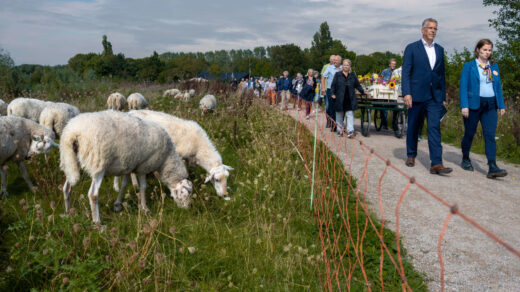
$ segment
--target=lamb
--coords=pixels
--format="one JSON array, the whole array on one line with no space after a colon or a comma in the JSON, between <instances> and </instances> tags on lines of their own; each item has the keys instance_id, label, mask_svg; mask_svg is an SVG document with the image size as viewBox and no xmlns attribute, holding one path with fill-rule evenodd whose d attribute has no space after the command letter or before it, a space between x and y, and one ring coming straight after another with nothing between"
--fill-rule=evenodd
<instances>
[{"instance_id":1,"label":"lamb","mask_svg":"<svg viewBox=\"0 0 520 292\"><path fill-rule=\"evenodd\" d=\"M200 101L199 106L202 111L203 115L204 114L213 110L216 109L217 103L217 101L214 95L205 95Z\"/></svg>"},{"instance_id":2,"label":"lamb","mask_svg":"<svg viewBox=\"0 0 520 292\"><path fill-rule=\"evenodd\" d=\"M39 122L39 118L42 111L48 104L48 102L36 99L20 97L15 99L8 105L7 110L7 115L14 115L27 118L35 122Z\"/></svg>"},{"instance_id":3,"label":"lamb","mask_svg":"<svg viewBox=\"0 0 520 292\"><path fill-rule=\"evenodd\" d=\"M0 116L6 116L7 114L7 110L8 104L1 99L0 100Z\"/></svg>"},{"instance_id":4,"label":"lamb","mask_svg":"<svg viewBox=\"0 0 520 292\"><path fill-rule=\"evenodd\" d=\"M184 120L174 116L165 113L148 110L129 111L130 115L154 122L162 126L168 133L179 155L183 158L204 168L210 174L206 178L205 183L211 181L215 188L218 196L223 197L227 195L227 179L229 172L232 168L223 164L221 156L211 141L202 127L194 121Z\"/></svg>"},{"instance_id":5,"label":"lamb","mask_svg":"<svg viewBox=\"0 0 520 292\"><path fill-rule=\"evenodd\" d=\"M191 97L190 93L188 92L184 92L184 94L183 94L179 97L179 95L177 96L178 98L182 98L184 101L188 101Z\"/></svg>"},{"instance_id":6,"label":"lamb","mask_svg":"<svg viewBox=\"0 0 520 292\"><path fill-rule=\"evenodd\" d=\"M190 89L188 92L190 96L190 97L194 97L196 94L196 93L195 89Z\"/></svg>"},{"instance_id":7,"label":"lamb","mask_svg":"<svg viewBox=\"0 0 520 292\"><path fill-rule=\"evenodd\" d=\"M140 207L144 212L149 212L145 199L146 175L150 173L155 173L159 179L170 189L171 195L179 207L186 208L190 207L192 184L187 180L188 174L184 165L167 133L161 126L118 111L109 110L100 112L81 114L70 120L63 132L60 144L60 168L64 171L66 178L63 190L66 211L70 210L70 195L72 186L76 185L80 177L80 166L93 178L88 194L90 200L93 222L100 224L98 204L99 189L104 176L124 176L118 200L115 205L121 204L120 198L126 186L128 175L132 172L139 175L140 187Z\"/></svg>"},{"instance_id":8,"label":"lamb","mask_svg":"<svg viewBox=\"0 0 520 292\"><path fill-rule=\"evenodd\" d=\"M26 159L39 154L45 154L49 152L53 146L58 146L54 141L55 136L53 132L31 120L22 117L14 116L2 116L0 119L0 161L1 189L0 191L3 196L8 196L6 179L7 171L6 162L11 161L16 162L21 173L30 190L34 192L35 190L27 172L24 161Z\"/></svg>"},{"instance_id":9,"label":"lamb","mask_svg":"<svg viewBox=\"0 0 520 292\"><path fill-rule=\"evenodd\" d=\"M78 108L74 106L64 103L47 103L47 105L42 111L39 118L39 123L44 126L54 131L56 135L61 137L64 128L68 121L79 114L80 112Z\"/></svg>"},{"instance_id":10,"label":"lamb","mask_svg":"<svg viewBox=\"0 0 520 292\"><path fill-rule=\"evenodd\" d=\"M181 93L179 89L169 89L165 91L164 90L163 97L165 97L170 96L175 98L177 95Z\"/></svg>"},{"instance_id":11,"label":"lamb","mask_svg":"<svg viewBox=\"0 0 520 292\"><path fill-rule=\"evenodd\" d=\"M110 94L107 100L107 108L113 110L122 111L126 110L127 106L127 102L125 98L121 93L117 92Z\"/></svg>"},{"instance_id":12,"label":"lamb","mask_svg":"<svg viewBox=\"0 0 520 292\"><path fill-rule=\"evenodd\" d=\"M133 110L146 109L150 106L144 97L144 96L139 93L132 93L132 94L128 96L127 101L129 110Z\"/></svg>"}]
</instances>

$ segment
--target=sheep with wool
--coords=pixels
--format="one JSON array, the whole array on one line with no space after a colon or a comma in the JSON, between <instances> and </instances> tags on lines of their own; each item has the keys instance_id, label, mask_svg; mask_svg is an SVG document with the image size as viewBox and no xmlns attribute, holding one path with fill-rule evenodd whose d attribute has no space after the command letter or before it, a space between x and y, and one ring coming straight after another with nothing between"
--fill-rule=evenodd
<instances>
[{"instance_id":1,"label":"sheep with wool","mask_svg":"<svg viewBox=\"0 0 520 292\"><path fill-rule=\"evenodd\" d=\"M11 101L7 108L7 115L14 115L26 118L31 120L35 122L39 122L39 118L42 111L47 106L49 102L44 101L32 98L19 97Z\"/></svg>"},{"instance_id":2,"label":"sheep with wool","mask_svg":"<svg viewBox=\"0 0 520 292\"><path fill-rule=\"evenodd\" d=\"M207 113L216 109L217 105L217 101L215 96L213 95L206 95L200 100L199 105L200 109L201 109L203 114Z\"/></svg>"},{"instance_id":3,"label":"sheep with wool","mask_svg":"<svg viewBox=\"0 0 520 292\"><path fill-rule=\"evenodd\" d=\"M60 168L64 171L66 178L63 190L66 211L70 210L70 197L71 189L80 179L80 166L91 176L92 182L88 194L91 207L93 222L100 223L98 203L99 189L104 176L124 176L123 184L127 183L129 174L133 172L139 176L140 190L140 207L144 212L149 212L145 199L146 175L152 173L156 173L158 179L170 189L172 196L179 207L186 208L190 207L192 184L187 180L188 174L182 160L176 152L175 147L167 133L161 126L118 111L109 110L100 112L81 114L70 120L63 132L60 143ZM125 189L126 185L122 185L119 197ZM121 203L116 201L116 205Z\"/></svg>"},{"instance_id":4,"label":"sheep with wool","mask_svg":"<svg viewBox=\"0 0 520 292\"><path fill-rule=\"evenodd\" d=\"M186 120L164 113L150 110L129 111L130 115L154 122L163 127L168 133L179 155L190 162L199 165L209 173L204 183L211 181L220 197L224 197L227 193L227 179L229 172L232 168L223 164L221 156L202 127L194 121Z\"/></svg>"},{"instance_id":5,"label":"sheep with wool","mask_svg":"<svg viewBox=\"0 0 520 292\"><path fill-rule=\"evenodd\" d=\"M170 96L175 98L177 95L181 93L182 92L178 89L174 88L175 89L169 89L165 91L164 90L163 97L165 97Z\"/></svg>"},{"instance_id":6,"label":"sheep with wool","mask_svg":"<svg viewBox=\"0 0 520 292\"><path fill-rule=\"evenodd\" d=\"M24 161L29 158L36 155L48 153L53 146L58 146L54 141L55 136L52 130L42 126L31 120L22 117L14 116L2 116L0 119L0 159L1 193L7 197L7 184L6 180L7 170L6 162L11 161L17 163L23 178L32 192L36 191L29 177Z\"/></svg>"},{"instance_id":7,"label":"sheep with wool","mask_svg":"<svg viewBox=\"0 0 520 292\"><path fill-rule=\"evenodd\" d=\"M133 110L146 109L150 106L142 94L138 93L132 93L132 94L128 96L127 101L129 110Z\"/></svg>"},{"instance_id":8,"label":"sheep with wool","mask_svg":"<svg viewBox=\"0 0 520 292\"><path fill-rule=\"evenodd\" d=\"M1 99L0 100L0 116L6 116L7 114L7 110L8 104Z\"/></svg>"},{"instance_id":9,"label":"sheep with wool","mask_svg":"<svg viewBox=\"0 0 520 292\"><path fill-rule=\"evenodd\" d=\"M113 110L122 111L126 110L127 106L127 101L124 96L120 93L119 92L115 92L115 93L110 94L107 100L107 108Z\"/></svg>"},{"instance_id":10,"label":"sheep with wool","mask_svg":"<svg viewBox=\"0 0 520 292\"><path fill-rule=\"evenodd\" d=\"M190 97L194 97L196 94L196 93L195 89L190 89L188 92L190 96Z\"/></svg>"},{"instance_id":11,"label":"sheep with wool","mask_svg":"<svg viewBox=\"0 0 520 292\"><path fill-rule=\"evenodd\" d=\"M79 114L80 112L78 108L74 106L64 103L47 103L47 105L42 111L39 118L39 123L44 126L54 131L57 136L61 136L64 128L68 121Z\"/></svg>"}]
</instances>

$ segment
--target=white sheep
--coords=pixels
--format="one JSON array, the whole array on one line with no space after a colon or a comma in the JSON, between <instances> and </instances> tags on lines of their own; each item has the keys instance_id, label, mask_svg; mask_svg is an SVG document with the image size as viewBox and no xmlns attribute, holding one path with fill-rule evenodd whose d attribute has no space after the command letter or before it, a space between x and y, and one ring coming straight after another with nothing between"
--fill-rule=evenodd
<instances>
[{"instance_id":1,"label":"white sheep","mask_svg":"<svg viewBox=\"0 0 520 292\"><path fill-rule=\"evenodd\" d=\"M188 101L191 97L190 93L186 91L187 92L185 92L179 97L179 95L176 97L178 98L182 98L184 101Z\"/></svg>"},{"instance_id":2,"label":"white sheep","mask_svg":"<svg viewBox=\"0 0 520 292\"><path fill-rule=\"evenodd\" d=\"M15 115L21 117L27 118L35 122L39 122L39 118L42 111L48 104L48 102L36 99L30 98L20 97L11 101L7 108L7 115Z\"/></svg>"},{"instance_id":3,"label":"white sheep","mask_svg":"<svg viewBox=\"0 0 520 292\"><path fill-rule=\"evenodd\" d=\"M165 97L170 96L175 98L177 95L181 93L179 89L175 89L176 88L172 89L169 89L165 91L164 90L163 97Z\"/></svg>"},{"instance_id":4,"label":"white sheep","mask_svg":"<svg viewBox=\"0 0 520 292\"><path fill-rule=\"evenodd\" d=\"M200 109L201 109L203 114L214 110L217 106L217 101L214 95L206 95L200 100L199 105Z\"/></svg>"},{"instance_id":5,"label":"white sheep","mask_svg":"<svg viewBox=\"0 0 520 292\"><path fill-rule=\"evenodd\" d=\"M8 104L1 99L0 100L0 116L6 116L7 114L7 110Z\"/></svg>"},{"instance_id":6,"label":"white sheep","mask_svg":"<svg viewBox=\"0 0 520 292\"><path fill-rule=\"evenodd\" d=\"M227 193L227 179L229 172L232 168L223 164L221 156L207 135L205 131L200 125L193 121L185 120L179 118L165 113L148 110L129 111L130 115L154 122L162 126L168 133L179 155L190 162L199 165L210 174L206 178L205 183L212 181L217 193L220 197L224 197Z\"/></svg>"},{"instance_id":7,"label":"white sheep","mask_svg":"<svg viewBox=\"0 0 520 292\"><path fill-rule=\"evenodd\" d=\"M64 171L66 178L63 190L66 211L70 210L70 195L72 186L76 185L80 177L80 166L92 177L92 183L88 193L91 207L93 222L100 223L98 204L99 189L104 176L124 176L123 182L119 197L125 189L128 175L133 172L139 175L140 189L140 206L143 211L149 212L145 202L146 175L150 173L156 173L159 180L163 182L170 190L172 196L179 207L188 208L191 202L191 196L192 184L187 180L188 174L184 165L167 133L161 126L118 111L109 110L100 112L81 114L70 120L63 132L60 143L60 168ZM121 203L116 201L116 205Z\"/></svg>"},{"instance_id":8,"label":"white sheep","mask_svg":"<svg viewBox=\"0 0 520 292\"><path fill-rule=\"evenodd\" d=\"M110 109L115 110L122 111L126 110L127 106L127 102L125 98L121 93L117 92L110 94L107 100L107 108Z\"/></svg>"},{"instance_id":9,"label":"white sheep","mask_svg":"<svg viewBox=\"0 0 520 292\"><path fill-rule=\"evenodd\" d=\"M190 89L188 92L190 96L190 97L194 97L196 94L196 93L195 89Z\"/></svg>"},{"instance_id":10,"label":"white sheep","mask_svg":"<svg viewBox=\"0 0 520 292\"><path fill-rule=\"evenodd\" d=\"M47 153L50 151L52 146L58 146L54 141L55 135L51 130L44 127L31 120L22 117L14 116L2 116L0 119L0 159L1 193L7 197L7 184L6 179L7 171L6 162L11 161L17 163L21 173L30 190L34 192L35 190L25 167L24 160L38 154Z\"/></svg>"},{"instance_id":11,"label":"white sheep","mask_svg":"<svg viewBox=\"0 0 520 292\"><path fill-rule=\"evenodd\" d=\"M132 93L132 94L128 96L127 101L129 110L133 110L146 109L150 106L142 94L138 93Z\"/></svg>"},{"instance_id":12,"label":"white sheep","mask_svg":"<svg viewBox=\"0 0 520 292\"><path fill-rule=\"evenodd\" d=\"M63 130L68 121L79 114L80 112L78 108L74 106L64 103L47 103L47 105L42 111L40 115L39 122L42 125L54 131L57 136L61 136Z\"/></svg>"}]
</instances>

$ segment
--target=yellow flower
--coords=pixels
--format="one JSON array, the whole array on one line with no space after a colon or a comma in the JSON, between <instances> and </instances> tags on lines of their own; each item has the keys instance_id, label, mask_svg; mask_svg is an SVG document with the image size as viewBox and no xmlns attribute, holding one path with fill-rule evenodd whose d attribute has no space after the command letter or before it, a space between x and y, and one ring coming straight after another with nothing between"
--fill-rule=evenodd
<instances>
[{"instance_id":1,"label":"yellow flower","mask_svg":"<svg viewBox=\"0 0 520 292\"><path fill-rule=\"evenodd\" d=\"M388 84L388 85L390 89L394 89L396 85L394 81L393 81Z\"/></svg>"},{"instance_id":2,"label":"yellow flower","mask_svg":"<svg viewBox=\"0 0 520 292\"><path fill-rule=\"evenodd\" d=\"M379 75L374 73L372 77L375 79L378 79L379 76L377 76Z\"/></svg>"}]
</instances>

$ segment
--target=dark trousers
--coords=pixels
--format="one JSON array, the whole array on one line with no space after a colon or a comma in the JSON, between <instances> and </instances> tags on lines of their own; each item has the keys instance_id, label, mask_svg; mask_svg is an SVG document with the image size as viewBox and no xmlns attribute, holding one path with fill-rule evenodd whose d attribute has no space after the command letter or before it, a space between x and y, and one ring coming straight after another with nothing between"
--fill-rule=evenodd
<instances>
[{"instance_id":1,"label":"dark trousers","mask_svg":"<svg viewBox=\"0 0 520 292\"><path fill-rule=\"evenodd\" d=\"M412 106L408 111L408 125L406 141L407 151L407 157L417 157L417 152L418 136L425 118L427 119L427 124L428 142L431 165L442 164L442 150L440 126L440 122L443 106L442 102L438 102L433 99L423 102L413 102Z\"/></svg>"},{"instance_id":2,"label":"dark trousers","mask_svg":"<svg viewBox=\"0 0 520 292\"><path fill-rule=\"evenodd\" d=\"M392 129L395 131L399 130L398 129L398 116L400 112L396 111L393 111L392 116L393 117L392 124ZM386 128L388 123L388 110L378 110L381 112L382 120L382 126Z\"/></svg>"},{"instance_id":3,"label":"dark trousers","mask_svg":"<svg viewBox=\"0 0 520 292\"><path fill-rule=\"evenodd\" d=\"M327 89L326 92L326 97L328 102L326 110L326 114L328 115L329 119L327 119L327 127L333 127L333 122L331 121L335 121L336 117L335 106L335 99L332 99L331 94L331 89Z\"/></svg>"},{"instance_id":4,"label":"dark trousers","mask_svg":"<svg viewBox=\"0 0 520 292\"><path fill-rule=\"evenodd\" d=\"M476 110L469 110L469 114L468 118L464 118L465 133L461 143L462 152L464 157L469 157L472 141L476 132L479 121L480 121L482 127L485 144L485 151L488 161L496 161L496 146L495 135L497 124L498 115L497 112L496 99L495 97L489 98L480 98L480 108Z\"/></svg>"}]
</instances>

